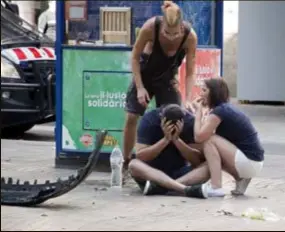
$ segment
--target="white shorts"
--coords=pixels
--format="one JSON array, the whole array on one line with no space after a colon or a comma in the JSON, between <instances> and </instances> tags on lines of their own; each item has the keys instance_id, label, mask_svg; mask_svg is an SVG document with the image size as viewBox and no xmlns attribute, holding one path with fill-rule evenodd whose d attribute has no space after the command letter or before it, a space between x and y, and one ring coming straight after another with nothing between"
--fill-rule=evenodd
<instances>
[{"instance_id":1,"label":"white shorts","mask_svg":"<svg viewBox=\"0 0 285 232\"><path fill-rule=\"evenodd\" d=\"M235 156L235 166L240 178L252 178L258 175L262 169L263 167L263 161L254 161L247 158L243 152L237 149Z\"/></svg>"}]
</instances>

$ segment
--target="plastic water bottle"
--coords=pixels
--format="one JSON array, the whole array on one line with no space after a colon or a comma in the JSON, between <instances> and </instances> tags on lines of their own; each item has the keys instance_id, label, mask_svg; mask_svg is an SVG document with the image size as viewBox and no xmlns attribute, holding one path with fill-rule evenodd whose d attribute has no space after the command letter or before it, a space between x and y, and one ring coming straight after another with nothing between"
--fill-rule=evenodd
<instances>
[{"instance_id":1,"label":"plastic water bottle","mask_svg":"<svg viewBox=\"0 0 285 232\"><path fill-rule=\"evenodd\" d=\"M111 187L116 187L121 188L122 186L122 173L123 161L124 161L122 152L118 145L112 151L110 157L111 175L111 179L110 183Z\"/></svg>"}]
</instances>

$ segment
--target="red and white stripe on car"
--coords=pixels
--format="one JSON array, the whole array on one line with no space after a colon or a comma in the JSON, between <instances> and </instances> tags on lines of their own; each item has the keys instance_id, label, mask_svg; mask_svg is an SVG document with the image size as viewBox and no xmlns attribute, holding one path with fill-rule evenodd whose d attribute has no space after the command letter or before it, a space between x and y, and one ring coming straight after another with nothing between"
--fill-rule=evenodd
<instances>
[{"instance_id":1,"label":"red and white stripe on car","mask_svg":"<svg viewBox=\"0 0 285 232\"><path fill-rule=\"evenodd\" d=\"M56 58L54 48L48 47L43 47L39 48L35 47L17 47L19 48L15 48L5 49L1 51L1 54L9 58L14 62L18 64L23 61L28 61L47 60L55 60Z\"/></svg>"}]
</instances>

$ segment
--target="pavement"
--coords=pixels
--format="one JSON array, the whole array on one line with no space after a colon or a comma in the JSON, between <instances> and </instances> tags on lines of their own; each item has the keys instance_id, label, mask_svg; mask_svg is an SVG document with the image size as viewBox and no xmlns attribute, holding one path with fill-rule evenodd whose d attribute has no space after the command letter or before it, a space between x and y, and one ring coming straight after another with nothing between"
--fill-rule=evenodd
<instances>
[{"instance_id":1,"label":"pavement","mask_svg":"<svg viewBox=\"0 0 285 232\"><path fill-rule=\"evenodd\" d=\"M225 173L223 182L228 194L224 199L210 199L204 200L188 198L177 196L142 196L135 184L131 180L123 191L113 190L109 188L110 173L94 171L83 183L74 190L63 196L50 200L39 206L30 208L1 206L1 231L56 231L82 231L113 231L134 230L138 231L147 230L152 231L156 230L160 231L219 230L246 231L251 230L266 231L264 230L277 231L284 230L285 226L285 126L285 107L257 106L240 106L251 118L259 133L266 152L264 167L260 175L251 182L245 196L241 197L231 197L230 192L234 185L232 178ZM36 127L27 133L22 139L14 140L1 139L1 177L19 178L23 181L36 179L40 181L55 180L59 177L66 177L74 172L74 170L53 168L55 155L53 136L53 124ZM265 208L276 215L275 219L258 220L242 217L241 214L249 208L258 209Z\"/></svg>"}]
</instances>

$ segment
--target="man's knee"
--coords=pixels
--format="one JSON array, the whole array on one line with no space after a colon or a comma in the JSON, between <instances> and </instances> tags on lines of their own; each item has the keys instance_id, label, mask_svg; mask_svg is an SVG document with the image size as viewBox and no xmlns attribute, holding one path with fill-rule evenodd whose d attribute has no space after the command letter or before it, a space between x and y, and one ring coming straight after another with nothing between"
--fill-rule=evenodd
<instances>
[{"instance_id":1,"label":"man's knee","mask_svg":"<svg viewBox=\"0 0 285 232\"><path fill-rule=\"evenodd\" d=\"M131 175L135 177L138 176L138 168L140 162L142 162L136 159L132 159L129 164L128 166L129 172L130 170Z\"/></svg>"},{"instance_id":2,"label":"man's knee","mask_svg":"<svg viewBox=\"0 0 285 232\"><path fill-rule=\"evenodd\" d=\"M139 120L139 115L131 113L127 113L126 118L126 126L136 126L137 124L138 118Z\"/></svg>"}]
</instances>

